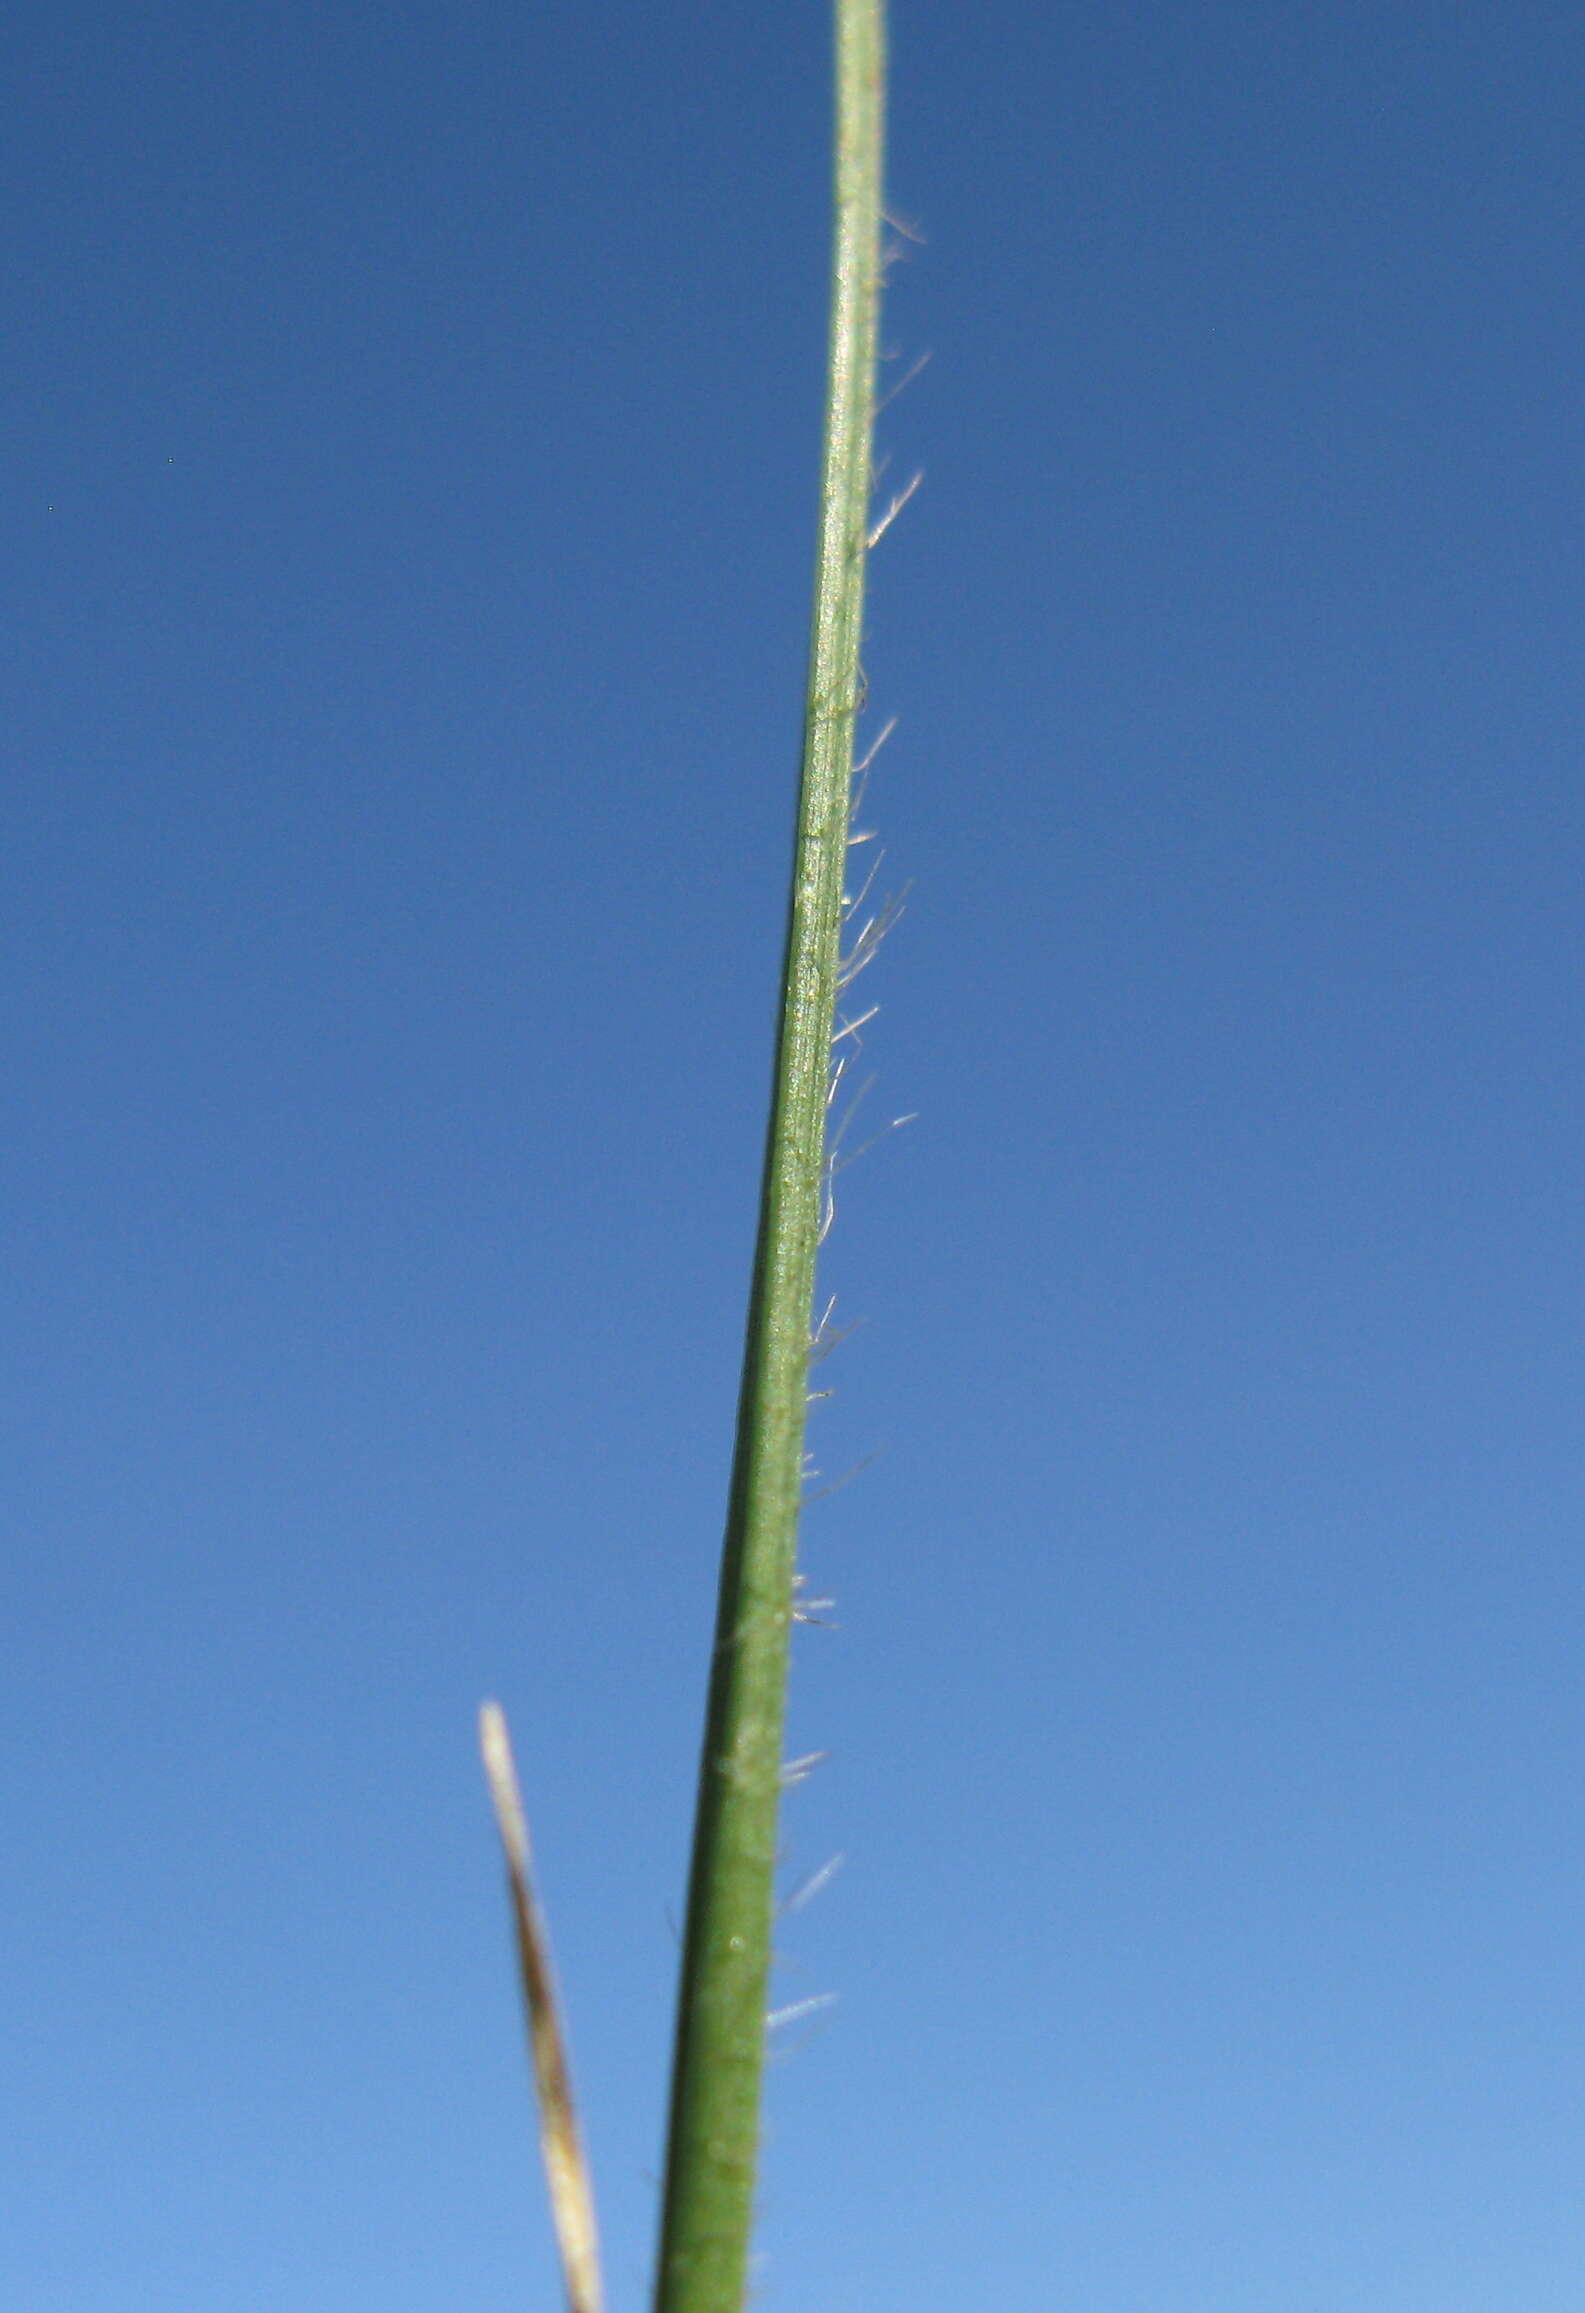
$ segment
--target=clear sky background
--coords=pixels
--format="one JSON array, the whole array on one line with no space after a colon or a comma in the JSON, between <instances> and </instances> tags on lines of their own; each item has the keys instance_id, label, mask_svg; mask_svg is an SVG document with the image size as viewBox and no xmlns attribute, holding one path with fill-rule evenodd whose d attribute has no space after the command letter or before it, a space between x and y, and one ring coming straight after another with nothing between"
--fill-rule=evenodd
<instances>
[{"instance_id":1,"label":"clear sky background","mask_svg":"<svg viewBox=\"0 0 1585 2313\"><path fill-rule=\"evenodd\" d=\"M846 1178L826 1269L840 1304L821 1467L875 1458L808 1516L805 1560L838 1617L800 1636L792 1748L830 1750L785 1821L786 1884L847 1861L782 1932L778 1999L839 1996L777 2038L756 2303L768 2313L1576 2313L1585 2296L1585 21L1574 4L897 5L890 185L922 240L894 271L891 475L928 478L874 562L869 729L897 713L869 811L910 906L870 982L875 1122L917 1119ZM569 2010L618 2313L642 2307L648 2273L676 1940L768 1062L804 651L822 362L829 31L823 6L32 5L10 39L4 833L6 2165L0 2296L15 2313L510 2313L556 2302L505 1919L472 1735L479 1700L511 1710Z\"/></svg>"}]
</instances>

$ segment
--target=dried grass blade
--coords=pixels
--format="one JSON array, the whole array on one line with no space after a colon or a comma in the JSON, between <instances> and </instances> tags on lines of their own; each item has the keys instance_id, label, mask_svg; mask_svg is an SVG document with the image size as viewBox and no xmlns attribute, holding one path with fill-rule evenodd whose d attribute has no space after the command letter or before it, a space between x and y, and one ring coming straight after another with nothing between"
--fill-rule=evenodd
<instances>
[{"instance_id":1,"label":"dried grass blade","mask_svg":"<svg viewBox=\"0 0 1585 2313\"><path fill-rule=\"evenodd\" d=\"M506 1862L540 2114L542 2153L571 2313L602 2313L603 2299L592 2188L576 2120L565 2043L544 1922L532 1887L528 1831L504 1713L492 1701L481 1708L479 1728L481 1753Z\"/></svg>"}]
</instances>

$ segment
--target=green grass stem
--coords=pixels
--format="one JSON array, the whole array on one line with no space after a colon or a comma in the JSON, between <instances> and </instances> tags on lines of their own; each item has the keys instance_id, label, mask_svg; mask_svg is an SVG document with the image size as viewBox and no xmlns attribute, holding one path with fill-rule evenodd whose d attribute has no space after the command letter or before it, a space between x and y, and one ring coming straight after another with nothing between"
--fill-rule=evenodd
<instances>
[{"instance_id":1,"label":"green grass stem","mask_svg":"<svg viewBox=\"0 0 1585 2313\"><path fill-rule=\"evenodd\" d=\"M806 1419L814 1278L825 1174L829 1075L838 983L856 719L861 702L860 640L870 495L880 264L885 36L883 0L836 0L835 221L823 466L799 805L777 1047L700 1774L677 2018L655 2313L739 2313L745 2298L756 2174L788 1662Z\"/></svg>"}]
</instances>

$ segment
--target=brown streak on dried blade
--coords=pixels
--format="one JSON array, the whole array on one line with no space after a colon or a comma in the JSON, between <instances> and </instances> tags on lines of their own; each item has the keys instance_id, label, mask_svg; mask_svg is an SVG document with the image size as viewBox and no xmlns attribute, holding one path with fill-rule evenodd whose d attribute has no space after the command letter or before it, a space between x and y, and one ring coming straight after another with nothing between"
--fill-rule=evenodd
<instances>
[{"instance_id":1,"label":"brown streak on dried blade","mask_svg":"<svg viewBox=\"0 0 1585 2313\"><path fill-rule=\"evenodd\" d=\"M596 2222L590 2178L579 2137L566 2052L545 1929L532 1887L528 1833L505 1718L497 1704L485 1703L479 1717L480 1748L506 1861L541 2122L541 2144L570 2313L602 2313L603 2303Z\"/></svg>"}]
</instances>

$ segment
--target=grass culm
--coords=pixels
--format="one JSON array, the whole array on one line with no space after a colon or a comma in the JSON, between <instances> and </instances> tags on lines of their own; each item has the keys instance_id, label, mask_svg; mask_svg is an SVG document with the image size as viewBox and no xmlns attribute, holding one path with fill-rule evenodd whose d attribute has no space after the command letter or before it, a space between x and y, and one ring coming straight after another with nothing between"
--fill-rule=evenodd
<instances>
[{"instance_id":1,"label":"grass culm","mask_svg":"<svg viewBox=\"0 0 1585 2313\"><path fill-rule=\"evenodd\" d=\"M872 451L881 259L885 27L881 0L836 0L834 222L823 456L801 767L773 1077L699 1778L678 2000L653 2313L740 2313L746 2290L755 2194L790 1634L797 1612L796 1544L803 1480L817 1250L828 1214L831 1112L840 991L874 952L886 911L860 926L844 903L854 792L854 738L864 690L860 660L866 556L889 514L871 530ZM488 1705L481 1730L507 1861L549 2182L572 2313L601 2313L593 2218L504 1722Z\"/></svg>"}]
</instances>

